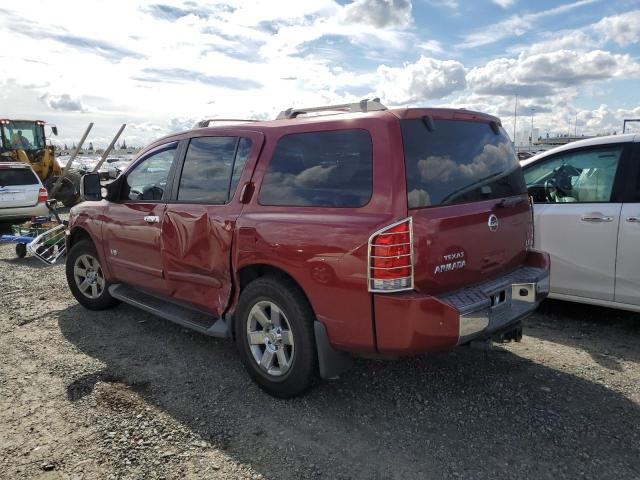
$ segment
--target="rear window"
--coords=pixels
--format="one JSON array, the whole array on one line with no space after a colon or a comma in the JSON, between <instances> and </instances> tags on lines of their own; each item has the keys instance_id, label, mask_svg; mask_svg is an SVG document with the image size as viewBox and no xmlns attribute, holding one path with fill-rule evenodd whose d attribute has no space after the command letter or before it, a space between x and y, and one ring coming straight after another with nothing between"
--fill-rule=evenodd
<instances>
[{"instance_id":1,"label":"rear window","mask_svg":"<svg viewBox=\"0 0 640 480\"><path fill-rule=\"evenodd\" d=\"M259 197L259 204L266 205L341 207L361 207L368 203L372 193L372 143L370 135L366 130L349 130L292 134L282 137L278 142L263 181Z\"/></svg>"},{"instance_id":2,"label":"rear window","mask_svg":"<svg viewBox=\"0 0 640 480\"><path fill-rule=\"evenodd\" d=\"M404 145L408 200L409 208L415 208L462 203L500 198L525 193L526 189L522 172L510 139L500 126L497 135L488 123L453 120L434 120L432 129L427 128L427 124L421 119L400 121Z\"/></svg>"},{"instance_id":3,"label":"rear window","mask_svg":"<svg viewBox=\"0 0 640 480\"><path fill-rule=\"evenodd\" d=\"M22 168L16 169L4 169L0 168L0 187L11 186L32 185L36 185L39 183L37 178L33 172L29 169Z\"/></svg>"}]
</instances>

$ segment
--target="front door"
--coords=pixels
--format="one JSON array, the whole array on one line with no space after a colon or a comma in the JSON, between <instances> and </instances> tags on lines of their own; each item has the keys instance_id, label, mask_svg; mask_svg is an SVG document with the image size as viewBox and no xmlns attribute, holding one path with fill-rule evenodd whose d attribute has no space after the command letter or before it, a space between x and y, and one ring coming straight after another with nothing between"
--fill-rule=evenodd
<instances>
[{"instance_id":1,"label":"front door","mask_svg":"<svg viewBox=\"0 0 640 480\"><path fill-rule=\"evenodd\" d=\"M163 265L165 272L168 292L174 299L185 302L216 316L221 316L226 308L232 291L231 258L232 246L235 236L235 224L243 206L240 200L242 186L250 179L262 141L262 135L254 132L239 132L234 136L231 131L228 135L221 133L216 136L197 137L190 139L183 162L176 168L176 185L162 221Z\"/></svg>"},{"instance_id":2,"label":"front door","mask_svg":"<svg viewBox=\"0 0 640 480\"><path fill-rule=\"evenodd\" d=\"M137 162L135 166L121 179L122 185L119 200L109 204L103 231L105 239L105 254L115 281L160 293L166 293L166 286L162 265L161 227L166 207L164 199L170 172L175 156L178 143L174 142L154 150Z\"/></svg>"},{"instance_id":3,"label":"front door","mask_svg":"<svg viewBox=\"0 0 640 480\"><path fill-rule=\"evenodd\" d=\"M535 248L549 252L551 259L551 293L557 293L613 301L614 295L617 239L622 205L615 198L616 177L624 145L617 145L565 152L543 159L525 169L525 177L530 194L534 197Z\"/></svg>"}]
</instances>

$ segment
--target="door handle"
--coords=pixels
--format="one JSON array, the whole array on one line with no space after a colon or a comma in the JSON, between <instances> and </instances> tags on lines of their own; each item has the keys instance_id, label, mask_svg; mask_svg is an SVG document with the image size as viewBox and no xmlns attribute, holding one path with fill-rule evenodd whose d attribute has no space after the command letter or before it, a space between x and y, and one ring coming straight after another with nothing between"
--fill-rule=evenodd
<instances>
[{"instance_id":1,"label":"door handle","mask_svg":"<svg viewBox=\"0 0 640 480\"><path fill-rule=\"evenodd\" d=\"M581 217L581 220L587 222L591 222L595 223L600 222L609 222L613 221L613 217L609 216L593 215L586 215Z\"/></svg>"},{"instance_id":2,"label":"door handle","mask_svg":"<svg viewBox=\"0 0 640 480\"><path fill-rule=\"evenodd\" d=\"M632 223L638 223L640 222L640 218L639 217L635 217L631 216L632 217L626 217L626 221Z\"/></svg>"},{"instance_id":3,"label":"door handle","mask_svg":"<svg viewBox=\"0 0 640 480\"><path fill-rule=\"evenodd\" d=\"M153 216L149 215L144 217L144 221L148 223L159 223L160 219L159 220L159 216Z\"/></svg>"}]
</instances>

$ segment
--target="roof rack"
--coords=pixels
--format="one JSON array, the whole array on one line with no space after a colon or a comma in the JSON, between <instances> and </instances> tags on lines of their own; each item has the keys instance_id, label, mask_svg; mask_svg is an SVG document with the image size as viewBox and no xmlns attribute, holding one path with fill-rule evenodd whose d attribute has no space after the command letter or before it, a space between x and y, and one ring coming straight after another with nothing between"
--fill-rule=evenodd
<instances>
[{"instance_id":1,"label":"roof rack","mask_svg":"<svg viewBox=\"0 0 640 480\"><path fill-rule=\"evenodd\" d=\"M252 119L245 119L223 118L213 118L209 119L205 119L198 122L195 126L195 128L205 128L211 126L211 124L218 122L223 122L227 124L232 123L243 123L256 122L260 120Z\"/></svg>"},{"instance_id":2,"label":"roof rack","mask_svg":"<svg viewBox=\"0 0 640 480\"><path fill-rule=\"evenodd\" d=\"M279 113L276 119L291 119L304 114L319 112L329 112L344 113L365 112L388 110L380 101L380 98L374 98L372 99L364 99L359 102L326 106L296 109L290 108Z\"/></svg>"}]
</instances>

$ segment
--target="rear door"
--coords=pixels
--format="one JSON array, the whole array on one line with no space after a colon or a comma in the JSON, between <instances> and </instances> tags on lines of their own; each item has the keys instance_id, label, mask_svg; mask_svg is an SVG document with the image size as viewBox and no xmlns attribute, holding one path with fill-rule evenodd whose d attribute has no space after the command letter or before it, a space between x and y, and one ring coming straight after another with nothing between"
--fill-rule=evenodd
<instances>
[{"instance_id":1,"label":"rear door","mask_svg":"<svg viewBox=\"0 0 640 480\"><path fill-rule=\"evenodd\" d=\"M630 182L625 194L625 201L622 206L620 220L616 266L615 302L640 305L640 143L635 143L633 147L634 152L628 168Z\"/></svg>"},{"instance_id":2,"label":"rear door","mask_svg":"<svg viewBox=\"0 0 640 480\"><path fill-rule=\"evenodd\" d=\"M242 210L241 195L243 187L249 181L263 141L262 133L239 131L222 131L214 136L201 136L185 140L186 153L177 170L173 192L162 222L163 264L168 292L174 299L189 303L216 316L221 316L227 306L232 287L231 264L231 252L237 218Z\"/></svg>"},{"instance_id":3,"label":"rear door","mask_svg":"<svg viewBox=\"0 0 640 480\"><path fill-rule=\"evenodd\" d=\"M619 196L619 169L625 148L625 144L612 144L598 147L567 151L543 159L527 166L525 176L529 191L534 199L535 247L549 253L551 258L551 292L555 293L614 301L617 238L622 205Z\"/></svg>"},{"instance_id":4,"label":"rear door","mask_svg":"<svg viewBox=\"0 0 640 480\"><path fill-rule=\"evenodd\" d=\"M173 142L154 149L136 162L134 166L121 178L122 186L119 201L109 203L103 228L106 249L105 254L111 271L117 281L163 294L167 291L162 264L161 226L166 206L167 186L172 175L172 168L176 154L178 143Z\"/></svg>"},{"instance_id":5,"label":"rear door","mask_svg":"<svg viewBox=\"0 0 640 480\"><path fill-rule=\"evenodd\" d=\"M33 206L37 204L41 183L31 168L22 165L6 166L0 165L0 209L5 208L16 208Z\"/></svg>"},{"instance_id":6,"label":"rear door","mask_svg":"<svg viewBox=\"0 0 640 480\"><path fill-rule=\"evenodd\" d=\"M521 169L508 136L500 126L485 119L466 120L420 118L400 120L404 147L409 215L413 218L415 267L415 288L423 292L439 293L487 280L512 270L522 263L531 233L531 216Z\"/></svg>"}]
</instances>

